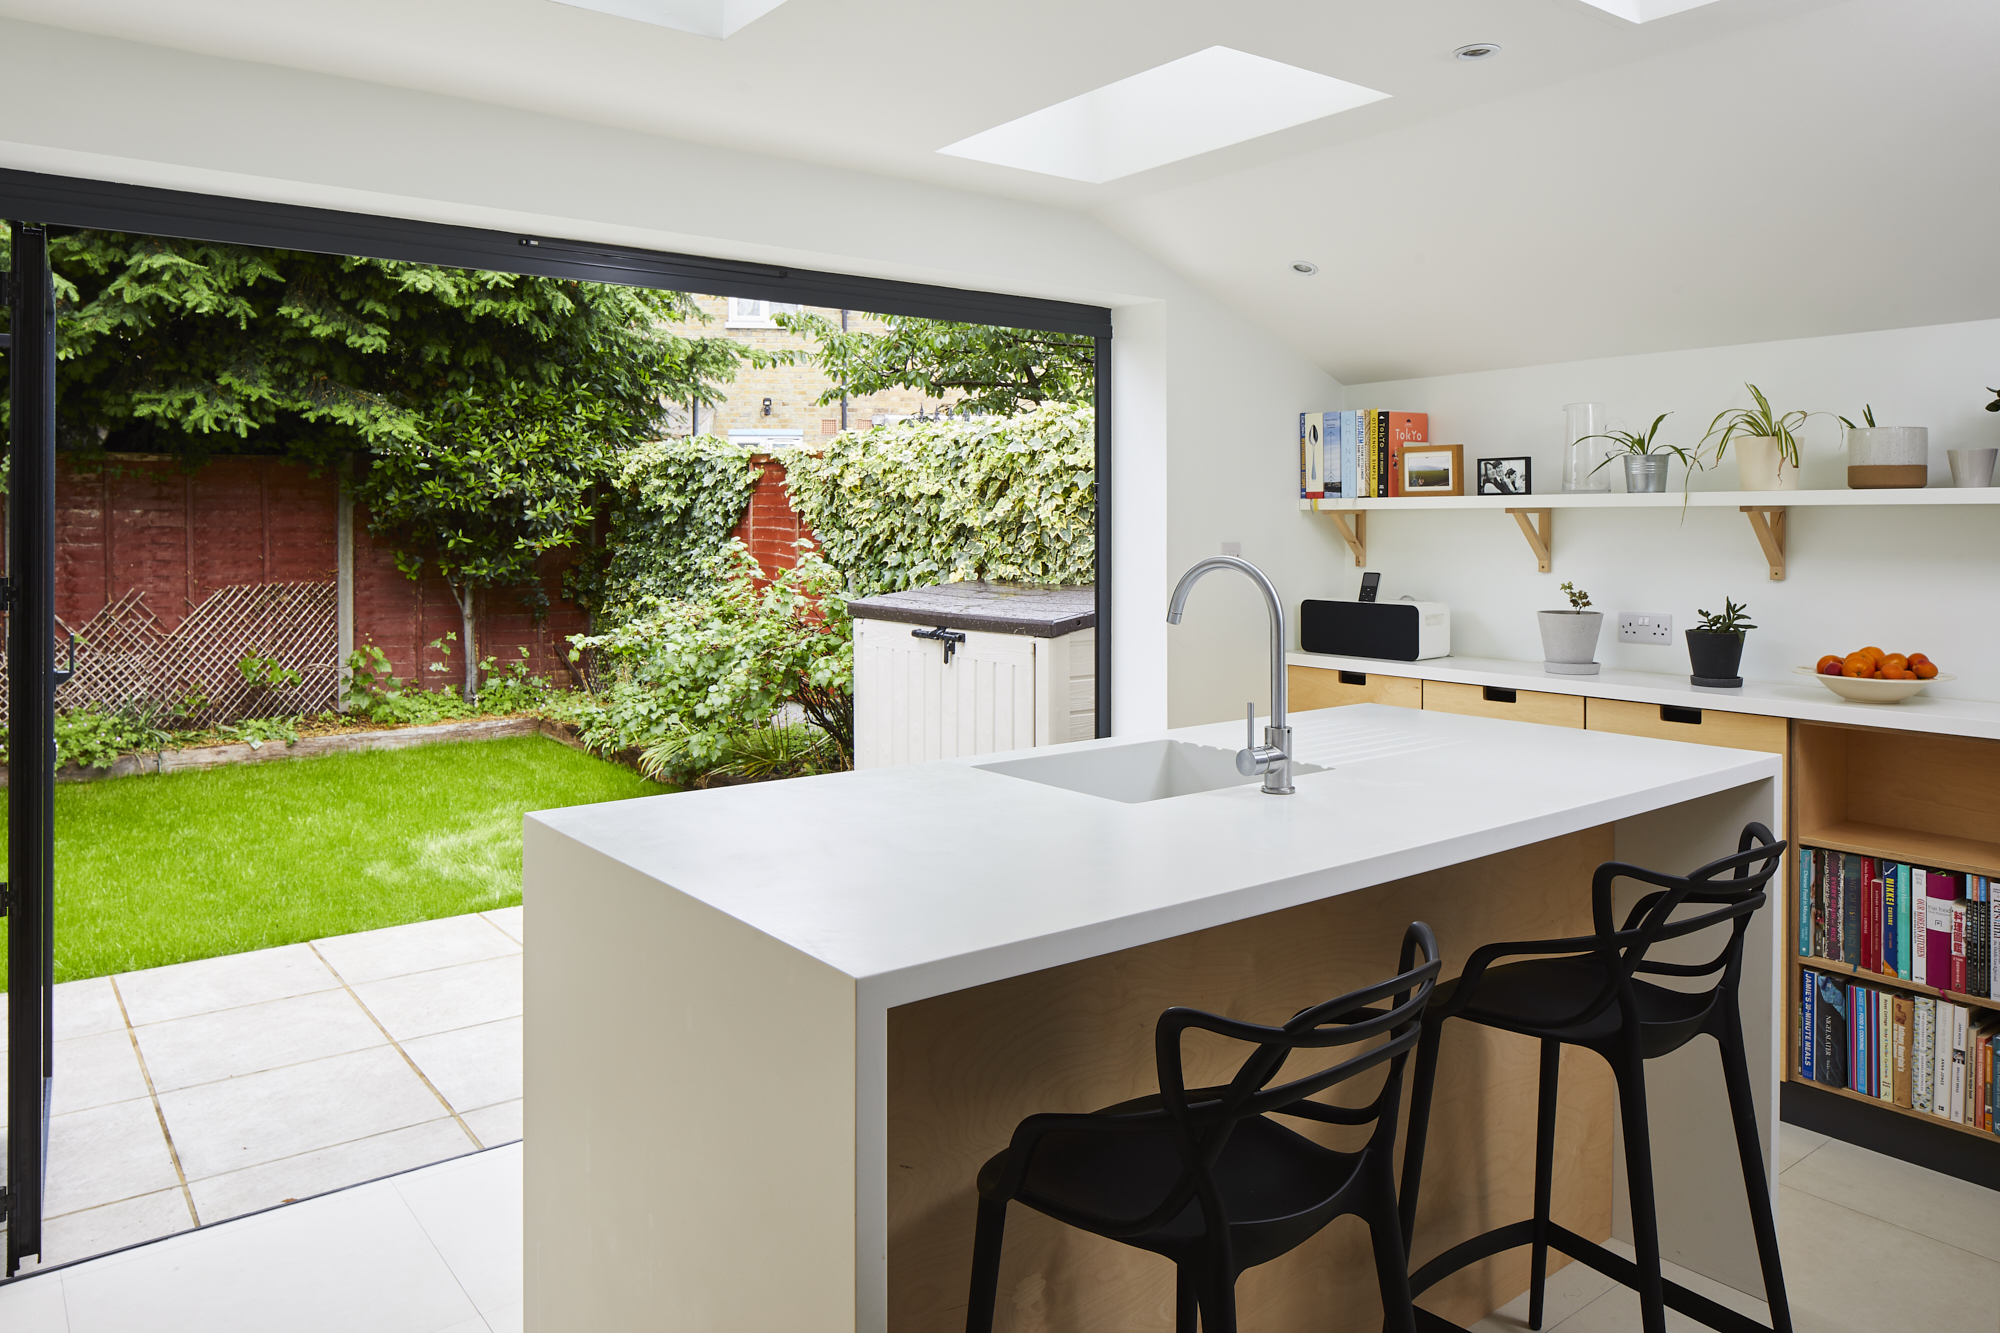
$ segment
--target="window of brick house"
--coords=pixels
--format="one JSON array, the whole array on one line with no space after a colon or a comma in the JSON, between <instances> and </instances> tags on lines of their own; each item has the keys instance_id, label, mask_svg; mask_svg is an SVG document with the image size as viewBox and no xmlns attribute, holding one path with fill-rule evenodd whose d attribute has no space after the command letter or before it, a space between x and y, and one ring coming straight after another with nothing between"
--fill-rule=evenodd
<instances>
[{"instance_id":1,"label":"window of brick house","mask_svg":"<svg viewBox=\"0 0 2000 1333\"><path fill-rule=\"evenodd\" d=\"M777 328L774 316L778 313L801 308L796 304L734 298L729 298L726 328Z\"/></svg>"}]
</instances>

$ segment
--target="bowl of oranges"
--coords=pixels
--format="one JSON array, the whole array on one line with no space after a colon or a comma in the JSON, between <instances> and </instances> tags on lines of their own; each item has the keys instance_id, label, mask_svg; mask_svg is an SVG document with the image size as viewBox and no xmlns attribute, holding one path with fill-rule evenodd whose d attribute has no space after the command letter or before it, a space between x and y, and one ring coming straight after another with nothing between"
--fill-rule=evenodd
<instances>
[{"instance_id":1,"label":"bowl of oranges","mask_svg":"<svg viewBox=\"0 0 2000 1333\"><path fill-rule=\"evenodd\" d=\"M1898 703L1919 693L1932 681L1949 681L1956 678L1940 674L1938 667L1925 654L1886 653L1878 647L1871 646L1843 655L1826 655L1815 666L1794 668L1799 673L1813 675L1833 693L1850 702L1870 704Z\"/></svg>"}]
</instances>

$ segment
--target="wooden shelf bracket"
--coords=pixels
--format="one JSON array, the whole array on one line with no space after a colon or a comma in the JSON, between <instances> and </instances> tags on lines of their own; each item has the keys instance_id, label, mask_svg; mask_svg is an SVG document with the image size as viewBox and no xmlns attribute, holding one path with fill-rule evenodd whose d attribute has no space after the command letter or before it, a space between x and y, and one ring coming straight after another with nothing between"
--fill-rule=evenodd
<instances>
[{"instance_id":1,"label":"wooden shelf bracket","mask_svg":"<svg viewBox=\"0 0 2000 1333\"><path fill-rule=\"evenodd\" d=\"M1352 553L1356 568L1366 567L1366 511L1357 510L1349 511L1321 510L1330 517Z\"/></svg>"},{"instance_id":2,"label":"wooden shelf bracket","mask_svg":"<svg viewBox=\"0 0 2000 1333\"><path fill-rule=\"evenodd\" d=\"M1786 528L1787 508L1783 506L1740 506L1741 510L1747 517L1769 565L1769 577L1771 581L1784 581L1786 569Z\"/></svg>"},{"instance_id":3,"label":"wooden shelf bracket","mask_svg":"<svg viewBox=\"0 0 2000 1333\"><path fill-rule=\"evenodd\" d=\"M1510 508L1505 511L1514 517L1537 559L1539 572L1548 573L1552 568L1552 540L1553 510L1549 508ZM1531 516L1539 516L1539 527L1531 520Z\"/></svg>"}]
</instances>

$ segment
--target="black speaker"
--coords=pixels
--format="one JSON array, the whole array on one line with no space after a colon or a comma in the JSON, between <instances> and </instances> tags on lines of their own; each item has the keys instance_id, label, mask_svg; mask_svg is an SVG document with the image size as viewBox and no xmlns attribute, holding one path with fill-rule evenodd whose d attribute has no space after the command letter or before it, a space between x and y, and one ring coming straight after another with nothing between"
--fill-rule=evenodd
<instances>
[{"instance_id":1,"label":"black speaker","mask_svg":"<svg viewBox=\"0 0 2000 1333\"><path fill-rule=\"evenodd\" d=\"M1449 655L1449 608L1441 604L1409 601L1367 602L1304 600L1301 605L1300 632L1301 646L1305 652L1406 661Z\"/></svg>"}]
</instances>

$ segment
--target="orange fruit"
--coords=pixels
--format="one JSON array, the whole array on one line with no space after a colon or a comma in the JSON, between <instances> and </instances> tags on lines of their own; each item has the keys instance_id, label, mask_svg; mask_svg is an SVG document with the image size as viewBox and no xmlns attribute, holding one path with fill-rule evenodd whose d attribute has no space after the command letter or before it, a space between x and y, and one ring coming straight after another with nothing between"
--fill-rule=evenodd
<instances>
[{"instance_id":1,"label":"orange fruit","mask_svg":"<svg viewBox=\"0 0 2000 1333\"><path fill-rule=\"evenodd\" d=\"M1935 678L1939 673L1938 667L1927 659L1915 664L1910 670L1917 679L1928 680Z\"/></svg>"},{"instance_id":2,"label":"orange fruit","mask_svg":"<svg viewBox=\"0 0 2000 1333\"><path fill-rule=\"evenodd\" d=\"M1875 674L1874 662L1859 653L1851 655L1844 660L1842 666L1842 675L1853 678L1872 678Z\"/></svg>"},{"instance_id":3,"label":"orange fruit","mask_svg":"<svg viewBox=\"0 0 2000 1333\"><path fill-rule=\"evenodd\" d=\"M1881 664L1883 668L1893 667L1900 670L1908 666L1910 660L1901 654L1892 653L1883 658Z\"/></svg>"},{"instance_id":4,"label":"orange fruit","mask_svg":"<svg viewBox=\"0 0 2000 1333\"><path fill-rule=\"evenodd\" d=\"M1906 668L1886 664L1879 670L1879 678L1887 680L1899 680L1914 679L1913 675Z\"/></svg>"},{"instance_id":5,"label":"orange fruit","mask_svg":"<svg viewBox=\"0 0 2000 1333\"><path fill-rule=\"evenodd\" d=\"M1834 655L1827 655L1819 659L1815 669L1818 674L1835 675L1842 675L1842 658Z\"/></svg>"},{"instance_id":6,"label":"orange fruit","mask_svg":"<svg viewBox=\"0 0 2000 1333\"><path fill-rule=\"evenodd\" d=\"M1924 653L1915 653L1909 655L1908 660L1909 664L1914 665L1931 661Z\"/></svg>"},{"instance_id":7,"label":"orange fruit","mask_svg":"<svg viewBox=\"0 0 2000 1333\"><path fill-rule=\"evenodd\" d=\"M1879 663L1886 655L1881 648L1873 646L1868 646L1858 651Z\"/></svg>"}]
</instances>

